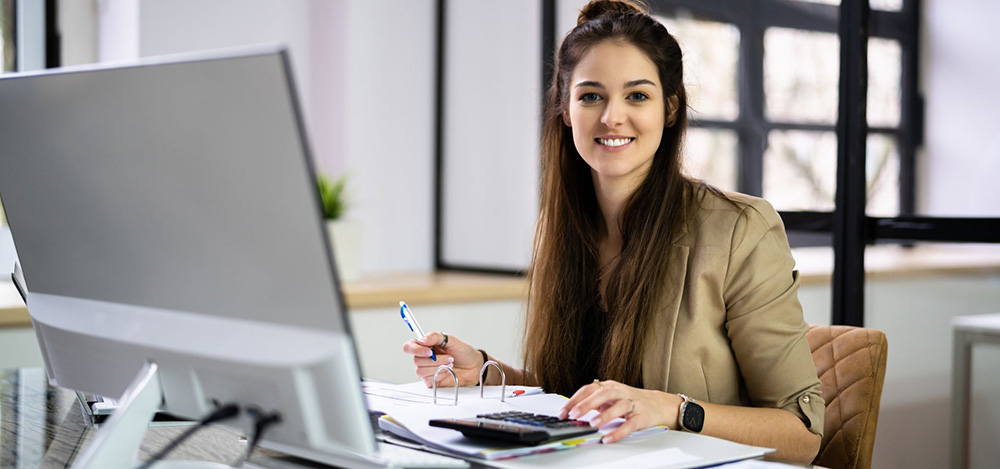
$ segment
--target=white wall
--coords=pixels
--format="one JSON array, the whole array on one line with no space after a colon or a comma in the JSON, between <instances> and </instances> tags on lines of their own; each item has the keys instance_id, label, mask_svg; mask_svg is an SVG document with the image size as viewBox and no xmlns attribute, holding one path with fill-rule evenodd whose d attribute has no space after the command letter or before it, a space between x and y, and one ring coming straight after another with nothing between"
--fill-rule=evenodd
<instances>
[{"instance_id":1,"label":"white wall","mask_svg":"<svg viewBox=\"0 0 1000 469\"><path fill-rule=\"evenodd\" d=\"M435 37L436 20L433 1L352 0L348 2L347 53L347 84L344 96L346 105L345 166L351 176L356 210L352 215L361 219L363 226L362 267L367 272L414 270L431 270L433 266L433 141Z\"/></svg>"},{"instance_id":2,"label":"white wall","mask_svg":"<svg viewBox=\"0 0 1000 469\"><path fill-rule=\"evenodd\" d=\"M523 270L529 263L538 199L541 86L541 3L534 0L480 2L449 2L446 37L444 156L443 258L449 265L466 265Z\"/></svg>"},{"instance_id":3,"label":"white wall","mask_svg":"<svg viewBox=\"0 0 1000 469\"><path fill-rule=\"evenodd\" d=\"M320 169L334 176L348 173L351 206L347 215L363 221L362 269L367 272L432 269L432 226L433 96L435 19L433 1L351 0L339 1L313 0L99 0L98 60L105 61L268 43L282 43L288 46L315 159Z\"/></svg>"},{"instance_id":4,"label":"white wall","mask_svg":"<svg viewBox=\"0 0 1000 469\"><path fill-rule=\"evenodd\" d=\"M1000 79L1000 58L994 46L1000 37L995 21L1000 15L1000 3L988 0L925 0L923 4L922 85L926 99L926 137L925 148L918 165L919 211L925 214L941 216L1000 216L1000 185L995 183L1000 172L1000 116L995 105L1000 101L1000 89L995 85Z\"/></svg>"}]
</instances>

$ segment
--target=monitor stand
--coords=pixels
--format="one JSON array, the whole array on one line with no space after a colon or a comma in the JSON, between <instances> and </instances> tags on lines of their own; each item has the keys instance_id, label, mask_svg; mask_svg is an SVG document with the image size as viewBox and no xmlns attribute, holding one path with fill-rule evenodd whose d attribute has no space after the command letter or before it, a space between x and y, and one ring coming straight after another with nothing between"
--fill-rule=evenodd
<instances>
[{"instance_id":1,"label":"monitor stand","mask_svg":"<svg viewBox=\"0 0 1000 469\"><path fill-rule=\"evenodd\" d=\"M91 443L73 464L72 469L130 469L141 463L135 459L139 448L151 421L163 402L162 389L157 375L158 369L155 363L147 363L124 392L119 401L119 406L110 417L100 428ZM210 462L188 461L157 461L149 469L232 469L229 465Z\"/></svg>"}]
</instances>

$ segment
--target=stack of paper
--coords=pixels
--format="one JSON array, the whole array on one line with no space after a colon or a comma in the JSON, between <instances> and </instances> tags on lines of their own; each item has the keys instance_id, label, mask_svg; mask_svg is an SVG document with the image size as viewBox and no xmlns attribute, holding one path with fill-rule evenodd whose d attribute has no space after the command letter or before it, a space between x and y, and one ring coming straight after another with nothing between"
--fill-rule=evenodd
<instances>
[{"instance_id":1,"label":"stack of paper","mask_svg":"<svg viewBox=\"0 0 1000 469\"><path fill-rule=\"evenodd\" d=\"M369 408L386 414L378 422L383 430L440 451L477 460L483 464L504 468L549 468L554 465L562 467L605 467L609 464L632 469L655 468L693 468L758 457L774 450L744 445L706 436L668 430L664 427L655 427L633 433L629 438L614 444L600 444L602 436L614 430L624 421L618 418L602 426L597 434L535 446L509 444L466 438L458 431L430 426L428 422L433 419L452 418L471 418L478 414L514 410L556 416L567 399L556 394L542 394L539 388L506 386L507 402L500 402L500 386L459 387L458 406L454 405L454 388L439 388L437 406L432 403L432 391L421 382L399 385L364 382L364 390ZM593 411L580 418L585 421L596 416ZM560 451L572 448L581 448L577 451Z\"/></svg>"}]
</instances>

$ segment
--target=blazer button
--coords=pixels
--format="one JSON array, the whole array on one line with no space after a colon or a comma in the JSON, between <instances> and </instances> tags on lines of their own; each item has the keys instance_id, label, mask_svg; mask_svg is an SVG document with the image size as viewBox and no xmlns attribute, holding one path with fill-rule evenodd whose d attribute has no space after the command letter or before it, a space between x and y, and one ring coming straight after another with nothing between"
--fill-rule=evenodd
<instances>
[{"instance_id":1,"label":"blazer button","mask_svg":"<svg viewBox=\"0 0 1000 469\"><path fill-rule=\"evenodd\" d=\"M810 397L807 395L806 395L802 397L802 401L805 403L809 403L810 401Z\"/></svg>"}]
</instances>

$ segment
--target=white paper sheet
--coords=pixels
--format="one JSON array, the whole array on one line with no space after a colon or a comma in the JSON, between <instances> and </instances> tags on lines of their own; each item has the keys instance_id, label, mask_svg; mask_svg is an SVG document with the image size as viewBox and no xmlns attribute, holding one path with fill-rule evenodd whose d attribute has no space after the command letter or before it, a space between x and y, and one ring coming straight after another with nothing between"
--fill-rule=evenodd
<instances>
[{"instance_id":1,"label":"white paper sheet","mask_svg":"<svg viewBox=\"0 0 1000 469\"><path fill-rule=\"evenodd\" d=\"M688 464L700 461L703 458L684 452L682 449L674 447L660 450L656 450L631 456L617 462L622 467L626 467L630 469L657 469L674 466L682 464ZM603 469L608 467L606 463L599 463L580 467L577 469Z\"/></svg>"}]
</instances>

